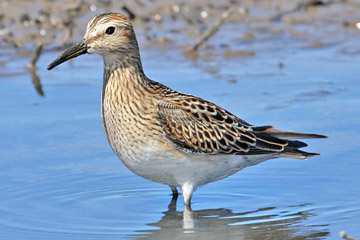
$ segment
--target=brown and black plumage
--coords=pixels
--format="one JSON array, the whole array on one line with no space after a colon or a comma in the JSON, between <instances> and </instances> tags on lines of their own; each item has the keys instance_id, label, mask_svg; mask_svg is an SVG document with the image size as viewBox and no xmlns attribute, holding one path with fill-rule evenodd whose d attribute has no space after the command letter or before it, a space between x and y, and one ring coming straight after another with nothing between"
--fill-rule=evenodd
<instances>
[{"instance_id":1,"label":"brown and black plumage","mask_svg":"<svg viewBox=\"0 0 360 240\"><path fill-rule=\"evenodd\" d=\"M212 103L198 97L178 92L174 95L174 91L160 84L156 83L160 89L164 99L158 104L159 118L163 126L167 138L179 149L195 153L218 154L227 154L248 155L273 153L282 154L291 153L294 158L304 158L317 155L316 153L309 153L297 150L297 149L308 145L299 141L291 141L288 139L297 138L323 138L326 136L315 134L309 134L275 130L273 126L256 126L248 123L232 114L226 110Z\"/></svg>"},{"instance_id":2,"label":"brown and black plumage","mask_svg":"<svg viewBox=\"0 0 360 240\"><path fill-rule=\"evenodd\" d=\"M198 186L225 178L245 167L251 166L272 158L283 157L302 159L319 154L305 152L298 149L307 146L304 142L295 139L310 138L325 138L323 135L301 133L277 130L270 126L256 126L248 123L215 104L195 96L179 92L147 78L142 68L140 55L135 33L132 26L126 17L117 13L109 13L96 16L89 23L83 40L78 44L62 53L48 68L49 70L70 59L86 53L98 53L104 58L104 73L102 99L102 115L104 128L111 147L127 167L138 175L153 181L169 185L175 195L178 187L182 188L185 203L190 206L192 194Z\"/></svg>"}]
</instances>

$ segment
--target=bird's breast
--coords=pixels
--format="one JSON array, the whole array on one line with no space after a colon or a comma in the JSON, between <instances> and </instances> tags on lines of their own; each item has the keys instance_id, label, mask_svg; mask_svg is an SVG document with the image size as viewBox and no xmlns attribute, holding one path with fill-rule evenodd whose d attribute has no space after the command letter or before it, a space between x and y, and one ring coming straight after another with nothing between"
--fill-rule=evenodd
<instances>
[{"instance_id":1,"label":"bird's breast","mask_svg":"<svg viewBox=\"0 0 360 240\"><path fill-rule=\"evenodd\" d=\"M119 86L110 82L105 87L103 91L102 102L102 113L103 125L109 142L114 151L115 151L122 161L126 161L128 159L138 158L140 147L146 145L147 142L152 141L163 141L162 127L158 121L154 110L153 103L145 93L141 93L139 90L129 89L125 86Z\"/></svg>"}]
</instances>

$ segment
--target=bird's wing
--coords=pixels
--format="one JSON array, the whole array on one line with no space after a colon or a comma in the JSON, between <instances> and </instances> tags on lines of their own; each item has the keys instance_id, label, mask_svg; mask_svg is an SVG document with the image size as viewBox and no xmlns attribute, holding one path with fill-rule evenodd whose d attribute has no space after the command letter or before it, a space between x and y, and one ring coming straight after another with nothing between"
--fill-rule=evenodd
<instances>
[{"instance_id":1,"label":"bird's wing","mask_svg":"<svg viewBox=\"0 0 360 240\"><path fill-rule=\"evenodd\" d=\"M197 97L189 95L184 95L176 97L171 97L164 101L159 101L158 106L159 120L163 126L166 138L177 148L187 152L191 152L213 154L252 154L252 151L268 153L275 152L281 152L288 145L288 141L271 136L265 133L271 126L256 127L249 124L227 111L212 103Z\"/></svg>"}]
</instances>

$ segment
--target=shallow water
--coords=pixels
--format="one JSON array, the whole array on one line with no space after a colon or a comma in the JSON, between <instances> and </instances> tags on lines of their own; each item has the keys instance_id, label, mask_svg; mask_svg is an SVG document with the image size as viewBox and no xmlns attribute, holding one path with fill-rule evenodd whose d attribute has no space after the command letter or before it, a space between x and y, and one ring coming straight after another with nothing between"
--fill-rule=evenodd
<instances>
[{"instance_id":1,"label":"shallow water","mask_svg":"<svg viewBox=\"0 0 360 240\"><path fill-rule=\"evenodd\" d=\"M38 97L31 81L31 76L24 67L28 60L24 58L14 58L1 67L0 90L0 142L0 192L0 239L117 239L121 238L186 239L336 239L342 230L356 237L360 237L360 194L359 165L360 93L359 70L360 57L356 54L343 53L345 49L351 49L353 43L316 49L302 49L300 44L290 50L266 48L266 43L261 43L268 51L256 51L256 57L223 59L220 55L201 56L196 60L189 60L183 56L180 49L147 49L142 51L144 68L149 77L181 91L191 93L212 101L251 123L260 125L273 124L280 129L287 129L328 135L329 139L309 140L308 151L321 152L321 156L304 161L284 159L272 160L244 170L224 180L206 185L195 192L192 205L193 211L186 210L180 196L177 203L171 203L170 189L166 186L150 182L131 173L118 159L109 146L102 128L100 114L100 99L102 71L101 58L93 55L83 56L52 71L46 71L46 66L56 57L57 53L44 53L39 61L37 74L41 80L45 97ZM284 68L279 68L278 63L284 63ZM258 49L258 45L251 45L250 48Z\"/></svg>"}]
</instances>

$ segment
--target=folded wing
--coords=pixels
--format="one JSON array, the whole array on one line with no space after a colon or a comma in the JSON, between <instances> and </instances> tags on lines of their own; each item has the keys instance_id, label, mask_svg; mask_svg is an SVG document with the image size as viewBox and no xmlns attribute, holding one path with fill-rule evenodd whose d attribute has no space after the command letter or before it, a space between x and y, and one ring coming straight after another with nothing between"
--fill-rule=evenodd
<instances>
[{"instance_id":1,"label":"folded wing","mask_svg":"<svg viewBox=\"0 0 360 240\"><path fill-rule=\"evenodd\" d=\"M159 118L164 128L166 138L176 147L184 151L191 152L213 154L238 154L242 155L251 154L280 153L289 148L289 141L277 137L267 133L274 128L271 126L256 127L244 121L227 111L208 101L192 96L183 96L159 102L158 106Z\"/></svg>"}]
</instances>

